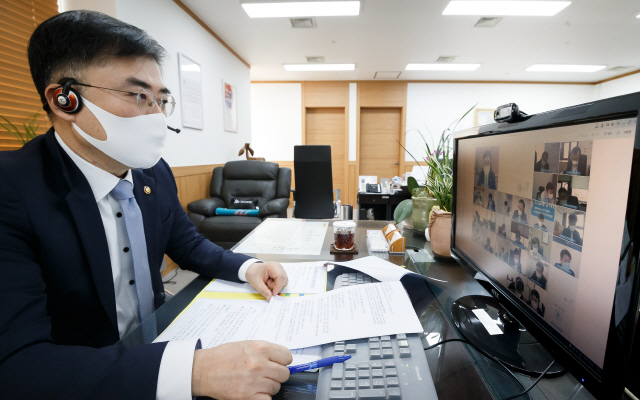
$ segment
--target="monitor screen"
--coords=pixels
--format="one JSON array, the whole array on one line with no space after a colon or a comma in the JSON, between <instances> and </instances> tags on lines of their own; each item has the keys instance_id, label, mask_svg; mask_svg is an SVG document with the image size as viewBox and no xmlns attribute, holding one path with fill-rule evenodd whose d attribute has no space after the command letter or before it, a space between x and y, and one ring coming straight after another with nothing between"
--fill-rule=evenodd
<instances>
[{"instance_id":1,"label":"monitor screen","mask_svg":"<svg viewBox=\"0 0 640 400\"><path fill-rule=\"evenodd\" d=\"M457 140L454 249L462 253L477 268L512 295L529 316L553 334L577 356L598 373L602 373L614 299L619 283L619 269L636 129L636 118L621 119L495 135L465 137Z\"/></svg>"}]
</instances>

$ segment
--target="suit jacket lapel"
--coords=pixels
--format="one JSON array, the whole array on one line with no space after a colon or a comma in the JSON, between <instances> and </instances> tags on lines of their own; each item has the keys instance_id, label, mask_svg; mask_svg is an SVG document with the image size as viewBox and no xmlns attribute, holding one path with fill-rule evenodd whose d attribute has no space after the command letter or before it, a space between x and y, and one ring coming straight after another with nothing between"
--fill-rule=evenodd
<instances>
[{"instance_id":1,"label":"suit jacket lapel","mask_svg":"<svg viewBox=\"0 0 640 400\"><path fill-rule=\"evenodd\" d=\"M90 186L84 175L60 147L55 138L52 128L46 135L47 145L69 191L65 198L81 240L89 265L98 296L112 325L118 329L112 271L107 241L101 216Z\"/></svg>"}]
</instances>

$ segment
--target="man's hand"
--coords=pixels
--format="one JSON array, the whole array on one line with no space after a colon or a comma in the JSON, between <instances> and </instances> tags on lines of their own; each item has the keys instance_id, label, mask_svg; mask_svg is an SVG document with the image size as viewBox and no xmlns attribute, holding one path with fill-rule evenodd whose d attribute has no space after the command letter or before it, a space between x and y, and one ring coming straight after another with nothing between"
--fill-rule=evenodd
<instances>
[{"instance_id":1,"label":"man's hand","mask_svg":"<svg viewBox=\"0 0 640 400\"><path fill-rule=\"evenodd\" d=\"M209 349L195 351L192 374L192 396L206 396L221 400L268 400L280 390L281 384L289 379L289 369L285 366L292 362L292 355L286 347L263 341L242 341L222 345Z\"/></svg>"},{"instance_id":2,"label":"man's hand","mask_svg":"<svg viewBox=\"0 0 640 400\"><path fill-rule=\"evenodd\" d=\"M267 262L263 263L255 263L249 266L246 272L246 278L248 282L255 289L268 301L270 301L271 297L277 295L288 283L288 278L284 269L280 263L276 262Z\"/></svg>"}]
</instances>

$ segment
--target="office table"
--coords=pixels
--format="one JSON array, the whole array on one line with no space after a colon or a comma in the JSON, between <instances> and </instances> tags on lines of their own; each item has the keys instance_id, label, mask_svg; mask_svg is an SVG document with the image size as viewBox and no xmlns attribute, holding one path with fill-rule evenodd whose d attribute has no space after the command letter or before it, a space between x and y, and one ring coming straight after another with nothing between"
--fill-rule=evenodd
<instances>
[{"instance_id":1,"label":"office table","mask_svg":"<svg viewBox=\"0 0 640 400\"><path fill-rule=\"evenodd\" d=\"M409 248L406 255L389 255L388 260L398 265L405 265L409 270L434 279L427 282L424 301L417 312L426 333L423 343L430 345L442 340L459 337L450 316L452 303L461 296L475 294L489 295L475 280L468 269L449 259L433 259L429 243L425 239L424 235L405 228L403 234L407 239L407 245L426 250L427 254ZM516 394L523 390L502 367L487 359L465 344L457 342L450 342L430 350L426 354L439 400L475 399L479 400L500 399ZM200 275L117 344L129 346L151 343L211 280ZM356 241L359 251L358 255L331 255L328 246L333 240L333 229L328 227L321 254L312 256L268 254L248 254L264 261L295 262L317 260L344 261L367 256L366 233L367 229L381 229L389 222L383 221L357 221ZM592 395L568 372L559 378L543 380L525 396L517 399L564 399L568 400L593 399ZM274 399L315 400L316 384L318 373L299 373L291 376ZM526 389L534 379L516 373L516 375Z\"/></svg>"}]
</instances>

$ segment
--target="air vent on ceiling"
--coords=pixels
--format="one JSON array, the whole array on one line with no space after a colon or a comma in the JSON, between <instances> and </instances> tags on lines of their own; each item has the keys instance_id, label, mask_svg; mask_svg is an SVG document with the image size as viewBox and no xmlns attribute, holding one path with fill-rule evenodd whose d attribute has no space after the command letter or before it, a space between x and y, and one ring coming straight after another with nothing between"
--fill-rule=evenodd
<instances>
[{"instance_id":1,"label":"air vent on ceiling","mask_svg":"<svg viewBox=\"0 0 640 400\"><path fill-rule=\"evenodd\" d=\"M441 56L435 61L438 62L451 62L458 56Z\"/></svg>"},{"instance_id":2,"label":"air vent on ceiling","mask_svg":"<svg viewBox=\"0 0 640 400\"><path fill-rule=\"evenodd\" d=\"M630 69L634 67L632 66L617 66L615 67L609 68L608 71L620 71Z\"/></svg>"},{"instance_id":3,"label":"air vent on ceiling","mask_svg":"<svg viewBox=\"0 0 640 400\"><path fill-rule=\"evenodd\" d=\"M290 19L292 27L293 28L315 28L315 22L313 18L292 18Z\"/></svg>"},{"instance_id":4,"label":"air vent on ceiling","mask_svg":"<svg viewBox=\"0 0 640 400\"><path fill-rule=\"evenodd\" d=\"M478 20L474 26L475 27L491 28L494 27L500 22L502 18L498 17L483 17Z\"/></svg>"},{"instance_id":5,"label":"air vent on ceiling","mask_svg":"<svg viewBox=\"0 0 640 400\"><path fill-rule=\"evenodd\" d=\"M375 73L374 78L375 79L398 79L401 73L401 71L379 71Z\"/></svg>"},{"instance_id":6,"label":"air vent on ceiling","mask_svg":"<svg viewBox=\"0 0 640 400\"><path fill-rule=\"evenodd\" d=\"M307 56L306 58L308 63L321 63L325 61L324 56Z\"/></svg>"}]
</instances>

